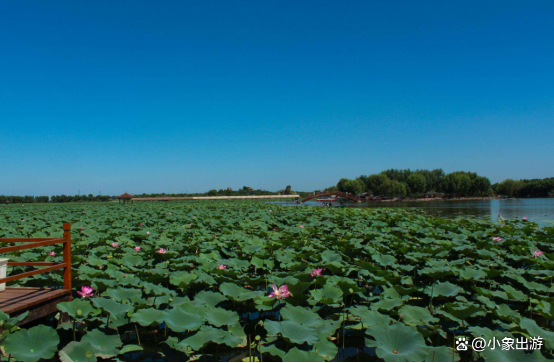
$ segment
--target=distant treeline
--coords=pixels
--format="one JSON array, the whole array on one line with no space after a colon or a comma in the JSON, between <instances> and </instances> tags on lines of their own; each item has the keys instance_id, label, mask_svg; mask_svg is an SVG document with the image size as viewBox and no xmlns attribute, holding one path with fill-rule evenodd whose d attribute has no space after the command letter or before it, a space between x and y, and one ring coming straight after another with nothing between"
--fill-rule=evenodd
<instances>
[{"instance_id":1,"label":"distant treeline","mask_svg":"<svg viewBox=\"0 0 554 363\"><path fill-rule=\"evenodd\" d=\"M402 198L409 197L418 197L428 193L442 193L447 197L468 197L500 195L511 197L543 197L554 196L554 178L515 181L511 179L492 185L489 179L476 173L460 171L445 174L442 169L427 170L389 169L378 174L362 175L355 179L340 179L337 185L325 189L328 190L337 190L351 193L355 195L366 192L378 196Z\"/></svg>"},{"instance_id":2,"label":"distant treeline","mask_svg":"<svg viewBox=\"0 0 554 363\"><path fill-rule=\"evenodd\" d=\"M203 193L175 193L171 194L163 193L151 193L135 194L134 196L138 198L149 198L172 197L182 197L205 196L231 196L264 195L272 195L276 193L268 191L259 189L255 190L251 187L243 186L242 189L235 190L229 189L218 189L220 190L212 189L207 192Z\"/></svg>"},{"instance_id":3,"label":"distant treeline","mask_svg":"<svg viewBox=\"0 0 554 363\"><path fill-rule=\"evenodd\" d=\"M8 202L11 203L20 203L24 204L35 203L46 203L51 202L55 203L78 202L103 202L112 200L115 197L103 195L99 195L95 196L91 194L88 195L77 195L73 196L61 195L56 195L51 197L47 196L8 196L0 195L0 204Z\"/></svg>"},{"instance_id":4,"label":"distant treeline","mask_svg":"<svg viewBox=\"0 0 554 363\"><path fill-rule=\"evenodd\" d=\"M543 179L525 179L519 180L507 179L500 183L496 183L492 185L492 189L499 194L505 196L522 198L527 197L554 197L554 178L547 178Z\"/></svg>"}]
</instances>

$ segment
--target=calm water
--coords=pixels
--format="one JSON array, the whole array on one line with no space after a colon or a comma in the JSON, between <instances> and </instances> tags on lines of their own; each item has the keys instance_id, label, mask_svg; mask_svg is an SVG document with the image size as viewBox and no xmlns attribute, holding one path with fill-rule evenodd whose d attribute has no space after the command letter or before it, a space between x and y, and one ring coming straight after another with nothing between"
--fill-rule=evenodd
<instances>
[{"instance_id":1,"label":"calm water","mask_svg":"<svg viewBox=\"0 0 554 363\"><path fill-rule=\"evenodd\" d=\"M536 222L542 225L554 224L554 198L535 198L537 199L484 200L433 202L405 202L383 203L347 203L347 207L360 208L381 208L385 207L402 208L415 208L420 209L430 214L448 218L453 218L465 216L484 218L497 219L499 214L507 219L528 217L528 220ZM321 202L311 201L304 204L314 206L321 206Z\"/></svg>"}]
</instances>

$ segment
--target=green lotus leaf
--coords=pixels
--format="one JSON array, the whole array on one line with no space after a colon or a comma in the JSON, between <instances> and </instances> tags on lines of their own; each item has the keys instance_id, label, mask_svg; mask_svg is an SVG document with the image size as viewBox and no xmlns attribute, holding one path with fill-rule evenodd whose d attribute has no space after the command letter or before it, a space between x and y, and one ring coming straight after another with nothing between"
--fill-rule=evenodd
<instances>
[{"instance_id":1,"label":"green lotus leaf","mask_svg":"<svg viewBox=\"0 0 554 363\"><path fill-rule=\"evenodd\" d=\"M129 311L134 311L133 307L127 304L123 304L110 299L97 297L91 300L94 306L102 309L108 313L115 318L119 318Z\"/></svg>"},{"instance_id":2,"label":"green lotus leaf","mask_svg":"<svg viewBox=\"0 0 554 363\"><path fill-rule=\"evenodd\" d=\"M313 351L322 357L327 361L332 361L338 352L338 347L332 342L326 339L326 337L320 335L320 339L313 347Z\"/></svg>"},{"instance_id":3,"label":"green lotus leaf","mask_svg":"<svg viewBox=\"0 0 554 363\"><path fill-rule=\"evenodd\" d=\"M119 354L119 349L116 349L123 345L121 340L119 334L111 335L107 335L97 329L95 329L87 333L81 340L81 342L89 342L93 347L95 351L95 356L106 359L113 357Z\"/></svg>"},{"instance_id":4,"label":"green lotus leaf","mask_svg":"<svg viewBox=\"0 0 554 363\"><path fill-rule=\"evenodd\" d=\"M182 347L191 347L195 351L199 350L211 342L218 343L224 343L227 336L226 332L224 330L211 327L203 326L200 330L193 335L180 342L179 345Z\"/></svg>"},{"instance_id":5,"label":"green lotus leaf","mask_svg":"<svg viewBox=\"0 0 554 363\"><path fill-rule=\"evenodd\" d=\"M293 321L297 323L305 326L314 328L322 325L324 321L319 315L306 308L293 306L288 304L280 310L283 319Z\"/></svg>"},{"instance_id":6,"label":"green lotus leaf","mask_svg":"<svg viewBox=\"0 0 554 363\"><path fill-rule=\"evenodd\" d=\"M390 255L384 255L376 254L378 255L373 255L372 258L374 261L378 263L382 266L388 266L393 264L396 260L396 259L394 256Z\"/></svg>"},{"instance_id":7,"label":"green lotus leaf","mask_svg":"<svg viewBox=\"0 0 554 363\"><path fill-rule=\"evenodd\" d=\"M282 350L277 348L275 345L271 345L267 346L268 345L262 345L261 348L263 354L269 354L273 356L277 356L278 357L283 358L286 353L286 352Z\"/></svg>"},{"instance_id":8,"label":"green lotus leaf","mask_svg":"<svg viewBox=\"0 0 554 363\"><path fill-rule=\"evenodd\" d=\"M459 276L462 281L468 281L479 280L483 279L486 275L484 271L479 269L466 266L463 270L459 270Z\"/></svg>"},{"instance_id":9,"label":"green lotus leaf","mask_svg":"<svg viewBox=\"0 0 554 363\"><path fill-rule=\"evenodd\" d=\"M183 272L179 272L181 273L174 274L170 276L170 283L181 288L185 288L187 287L195 281L198 277L198 275L191 273Z\"/></svg>"},{"instance_id":10,"label":"green lotus leaf","mask_svg":"<svg viewBox=\"0 0 554 363\"><path fill-rule=\"evenodd\" d=\"M426 294L432 297L436 297L440 296L451 297L458 295L462 290L458 285L453 284L449 282L442 282L440 283L436 283L432 285L425 288L424 291Z\"/></svg>"},{"instance_id":11,"label":"green lotus leaf","mask_svg":"<svg viewBox=\"0 0 554 363\"><path fill-rule=\"evenodd\" d=\"M291 342L297 344L301 344L305 342L311 345L317 342L318 338L315 329L304 326L292 321L264 321L264 327L268 333L268 334L273 335L281 334L285 338Z\"/></svg>"},{"instance_id":12,"label":"green lotus leaf","mask_svg":"<svg viewBox=\"0 0 554 363\"><path fill-rule=\"evenodd\" d=\"M243 328L240 324L235 324L237 325L227 326L228 332L231 335L230 339L233 339L233 343L232 347L243 347L247 345L248 340ZM231 346L228 341L226 344Z\"/></svg>"},{"instance_id":13,"label":"green lotus leaf","mask_svg":"<svg viewBox=\"0 0 554 363\"><path fill-rule=\"evenodd\" d=\"M438 347L428 347L428 353L424 361L427 362L447 362L460 361L459 354L451 348L443 346Z\"/></svg>"},{"instance_id":14,"label":"green lotus leaf","mask_svg":"<svg viewBox=\"0 0 554 363\"><path fill-rule=\"evenodd\" d=\"M223 301L228 300L221 293L217 293L209 291L201 291L196 295L194 300L192 303L196 306L210 307L214 307Z\"/></svg>"},{"instance_id":15,"label":"green lotus leaf","mask_svg":"<svg viewBox=\"0 0 554 363\"><path fill-rule=\"evenodd\" d=\"M421 361L428 355L428 348L425 343L423 336L418 332L416 328L411 327L398 323L392 325L386 326L381 325L368 328L367 333L375 338L375 341L366 342L367 345L376 347L376 353L378 357L387 361L405 362L406 361Z\"/></svg>"},{"instance_id":16,"label":"green lotus leaf","mask_svg":"<svg viewBox=\"0 0 554 363\"><path fill-rule=\"evenodd\" d=\"M57 350L57 346L60 341L58 334L54 329L41 324L32 328L19 330L7 336L3 342L5 352L12 355L16 360L34 362L43 359L49 359L53 357Z\"/></svg>"},{"instance_id":17,"label":"green lotus leaf","mask_svg":"<svg viewBox=\"0 0 554 363\"><path fill-rule=\"evenodd\" d=\"M392 320L389 316L381 313L375 310L371 310L364 306L358 306L354 308L350 308L351 314L360 318L362 325L366 328L378 325L389 325Z\"/></svg>"},{"instance_id":18,"label":"green lotus leaf","mask_svg":"<svg viewBox=\"0 0 554 363\"><path fill-rule=\"evenodd\" d=\"M129 345L124 345L123 348L119 351L119 355L125 354L129 352L139 351L143 351L143 347L137 345L131 344L127 344Z\"/></svg>"},{"instance_id":19,"label":"green lotus leaf","mask_svg":"<svg viewBox=\"0 0 554 363\"><path fill-rule=\"evenodd\" d=\"M68 314L76 320L78 316L83 317L87 317L90 315L94 316L100 313L100 309L95 309L92 305L88 300L80 299L76 299L70 302L63 302L58 304L57 306L60 311Z\"/></svg>"},{"instance_id":20,"label":"green lotus leaf","mask_svg":"<svg viewBox=\"0 0 554 363\"><path fill-rule=\"evenodd\" d=\"M326 265L329 264L340 264L342 261L342 257L337 253L327 250L320 254L321 261Z\"/></svg>"},{"instance_id":21,"label":"green lotus leaf","mask_svg":"<svg viewBox=\"0 0 554 363\"><path fill-rule=\"evenodd\" d=\"M516 289L509 285L500 285L500 289L501 287L507 294L510 299L521 301L528 301L528 296L522 292Z\"/></svg>"},{"instance_id":22,"label":"green lotus leaf","mask_svg":"<svg viewBox=\"0 0 554 363\"><path fill-rule=\"evenodd\" d=\"M229 311L225 309L221 308L208 308L205 317L209 323L215 326L220 327L224 325L236 325L239 321L239 317L237 313L233 311Z\"/></svg>"},{"instance_id":23,"label":"green lotus leaf","mask_svg":"<svg viewBox=\"0 0 554 363\"><path fill-rule=\"evenodd\" d=\"M492 312L498 317L507 320L512 321L522 316L517 312L513 310L506 304L502 304L497 306L495 310Z\"/></svg>"},{"instance_id":24,"label":"green lotus leaf","mask_svg":"<svg viewBox=\"0 0 554 363\"><path fill-rule=\"evenodd\" d=\"M61 361L64 362L96 362L97 360L93 346L88 342L79 342L73 341L67 345L58 353Z\"/></svg>"},{"instance_id":25,"label":"green lotus leaf","mask_svg":"<svg viewBox=\"0 0 554 363\"><path fill-rule=\"evenodd\" d=\"M263 292L249 290L235 284L226 282L221 284L219 289L224 295L228 297L233 301L245 301L254 298L263 294Z\"/></svg>"},{"instance_id":26,"label":"green lotus leaf","mask_svg":"<svg viewBox=\"0 0 554 363\"><path fill-rule=\"evenodd\" d=\"M115 289L109 289L106 291L106 295L117 301L125 303L130 302L136 301L142 297L142 291L137 289L125 288L119 287Z\"/></svg>"},{"instance_id":27,"label":"green lotus leaf","mask_svg":"<svg viewBox=\"0 0 554 363\"><path fill-rule=\"evenodd\" d=\"M334 335L336 331L341 325L342 320L338 320L336 321L328 319L324 320L323 324L320 326L316 328L318 335L321 336L329 337Z\"/></svg>"},{"instance_id":28,"label":"green lotus leaf","mask_svg":"<svg viewBox=\"0 0 554 363\"><path fill-rule=\"evenodd\" d=\"M317 353L313 351L304 351L294 347L288 351L282 358L284 362L323 362L326 360L322 356Z\"/></svg>"},{"instance_id":29,"label":"green lotus leaf","mask_svg":"<svg viewBox=\"0 0 554 363\"><path fill-rule=\"evenodd\" d=\"M379 310L390 311L394 309L403 305L404 303L403 299L398 298L394 297L396 298L384 298L375 303L371 303L371 309L375 310Z\"/></svg>"},{"instance_id":30,"label":"green lotus leaf","mask_svg":"<svg viewBox=\"0 0 554 363\"><path fill-rule=\"evenodd\" d=\"M429 309L415 306L406 305L399 309L398 313L400 317L405 324L409 326L421 326L428 325L439 322L440 318L435 318L430 314Z\"/></svg>"},{"instance_id":31,"label":"green lotus leaf","mask_svg":"<svg viewBox=\"0 0 554 363\"><path fill-rule=\"evenodd\" d=\"M465 320L470 317L476 315L485 315L486 313L485 309L484 309L478 305L474 304L449 303L444 305L450 314L460 320Z\"/></svg>"},{"instance_id":32,"label":"green lotus leaf","mask_svg":"<svg viewBox=\"0 0 554 363\"><path fill-rule=\"evenodd\" d=\"M203 317L193 313L185 311L182 306L178 306L174 308L165 311L163 316L163 320L172 331L180 333L186 330L193 331L198 329L205 321Z\"/></svg>"},{"instance_id":33,"label":"green lotus leaf","mask_svg":"<svg viewBox=\"0 0 554 363\"><path fill-rule=\"evenodd\" d=\"M527 332L530 337L543 337L545 347L550 350L554 350L554 332L545 330L537 325L536 321L526 318L521 318L519 322L520 328Z\"/></svg>"},{"instance_id":34,"label":"green lotus leaf","mask_svg":"<svg viewBox=\"0 0 554 363\"><path fill-rule=\"evenodd\" d=\"M0 319L0 326L2 326L6 331L16 326L19 322L24 320L28 315L30 311L27 311L21 314L11 317L7 314L3 313L5 312L0 311L1 314Z\"/></svg>"},{"instance_id":35,"label":"green lotus leaf","mask_svg":"<svg viewBox=\"0 0 554 363\"><path fill-rule=\"evenodd\" d=\"M341 289L330 283L326 283L321 289L314 290L310 290L310 293L314 299L314 300L323 304L328 304L337 303L342 301L343 293Z\"/></svg>"},{"instance_id":36,"label":"green lotus leaf","mask_svg":"<svg viewBox=\"0 0 554 363\"><path fill-rule=\"evenodd\" d=\"M131 322L135 322L142 326L148 326L154 323L160 323L163 319L164 315L164 311L151 308L146 309L140 309L133 313L131 317Z\"/></svg>"}]
</instances>

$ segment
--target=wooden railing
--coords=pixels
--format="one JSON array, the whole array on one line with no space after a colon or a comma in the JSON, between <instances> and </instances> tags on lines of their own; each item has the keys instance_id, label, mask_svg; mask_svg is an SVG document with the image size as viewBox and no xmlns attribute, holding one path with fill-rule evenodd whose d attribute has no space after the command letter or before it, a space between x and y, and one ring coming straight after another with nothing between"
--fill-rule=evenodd
<instances>
[{"instance_id":1,"label":"wooden railing","mask_svg":"<svg viewBox=\"0 0 554 363\"><path fill-rule=\"evenodd\" d=\"M21 250L51 245L61 243L63 244L63 262L8 262L8 266L47 266L33 271L25 272L20 274L9 276L4 278L0 278L0 284L5 283L39 274L48 272L59 269L64 269L63 275L64 283L64 289L71 290L71 223L63 223L63 228L64 232L62 238L0 238L0 243L24 242L22 244L0 248L0 254L4 253L8 253Z\"/></svg>"}]
</instances>

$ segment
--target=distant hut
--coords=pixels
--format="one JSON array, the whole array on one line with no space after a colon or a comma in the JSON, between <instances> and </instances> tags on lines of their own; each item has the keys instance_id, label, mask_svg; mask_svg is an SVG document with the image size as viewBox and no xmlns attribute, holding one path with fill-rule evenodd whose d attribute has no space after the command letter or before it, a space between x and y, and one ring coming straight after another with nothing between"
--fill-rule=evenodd
<instances>
[{"instance_id":1,"label":"distant hut","mask_svg":"<svg viewBox=\"0 0 554 363\"><path fill-rule=\"evenodd\" d=\"M227 189L227 191L232 191L232 187L231 189L230 185Z\"/></svg>"},{"instance_id":2,"label":"distant hut","mask_svg":"<svg viewBox=\"0 0 554 363\"><path fill-rule=\"evenodd\" d=\"M445 194L443 193L439 193L433 190L434 191L430 191L424 194L424 198L430 199L433 198L444 198Z\"/></svg>"},{"instance_id":3,"label":"distant hut","mask_svg":"<svg viewBox=\"0 0 554 363\"><path fill-rule=\"evenodd\" d=\"M125 193L117 197L117 200L118 198L120 205L123 200L123 204L131 202L134 197L134 196L125 192Z\"/></svg>"}]
</instances>

